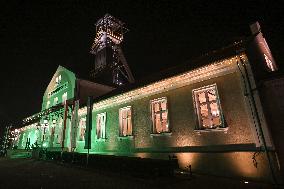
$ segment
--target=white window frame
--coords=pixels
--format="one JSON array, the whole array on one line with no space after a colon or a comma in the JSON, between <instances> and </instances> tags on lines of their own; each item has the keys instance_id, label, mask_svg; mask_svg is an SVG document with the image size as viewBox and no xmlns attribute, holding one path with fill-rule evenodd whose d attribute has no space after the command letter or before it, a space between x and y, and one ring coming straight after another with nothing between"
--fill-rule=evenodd
<instances>
[{"instance_id":1,"label":"white window frame","mask_svg":"<svg viewBox=\"0 0 284 189\"><path fill-rule=\"evenodd\" d=\"M171 130L169 126L169 120L168 105L167 98L165 97L160 98L154 99L150 101L150 107L152 122L152 134L156 134L171 133ZM155 110L153 109L155 104L158 103L159 103L160 110L161 108L161 102L162 102L165 101L166 103L166 110L162 110L158 112L160 115L160 123L162 119L162 114L166 112L167 116L166 124L167 130L163 131L163 130L160 132L157 131L155 119L155 114L157 114L157 112L152 112Z\"/></svg>"},{"instance_id":2,"label":"white window frame","mask_svg":"<svg viewBox=\"0 0 284 189\"><path fill-rule=\"evenodd\" d=\"M195 113L197 117L197 127L194 129L199 130L213 130L224 129L225 127L223 115L221 106L220 99L218 92L217 85L215 84L211 84L213 85L210 85L195 89L192 90L193 100L194 107L195 109ZM218 125L212 125L208 127L204 127L201 119L200 106L197 95L203 92L207 91L211 90L214 89L215 91L216 96L216 100L209 101L208 93L206 92L205 94L206 102L201 103L204 104L208 105L207 106L209 116L207 116L211 119L213 118L210 105L213 101L214 102L217 104L219 113L220 124Z\"/></svg>"},{"instance_id":3,"label":"white window frame","mask_svg":"<svg viewBox=\"0 0 284 189\"><path fill-rule=\"evenodd\" d=\"M126 137L131 136L133 135L133 131L132 126L133 126L132 119L132 107L130 106L125 106L127 107L120 108L119 111L119 137ZM123 118L123 112L126 111L126 118ZM126 119L126 122L122 121L125 119ZM126 128L126 133L124 132L125 130ZM130 111L130 115L129 117L129 113ZM123 124L126 123L126 125ZM130 124L130 125L127 124L131 123Z\"/></svg>"},{"instance_id":4,"label":"white window frame","mask_svg":"<svg viewBox=\"0 0 284 189\"><path fill-rule=\"evenodd\" d=\"M97 114L96 119L96 139L98 140L102 139L106 139L106 112L101 113ZM99 128L101 129L98 129Z\"/></svg>"}]
</instances>

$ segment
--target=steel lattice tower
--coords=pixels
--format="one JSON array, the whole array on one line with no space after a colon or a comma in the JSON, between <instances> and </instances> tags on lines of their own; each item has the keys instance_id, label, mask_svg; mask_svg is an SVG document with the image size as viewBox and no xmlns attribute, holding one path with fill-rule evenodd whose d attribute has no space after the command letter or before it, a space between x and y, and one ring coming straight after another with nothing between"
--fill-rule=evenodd
<instances>
[{"instance_id":1,"label":"steel lattice tower","mask_svg":"<svg viewBox=\"0 0 284 189\"><path fill-rule=\"evenodd\" d=\"M133 83L134 79L130 69L125 58L120 45L123 41L124 34L129 30L124 27L124 23L110 15L106 14L103 18L99 19L96 24L96 36L92 45L90 53L95 55L95 66L91 71L91 75L95 82L101 83L114 86L119 86L128 83Z\"/></svg>"}]
</instances>

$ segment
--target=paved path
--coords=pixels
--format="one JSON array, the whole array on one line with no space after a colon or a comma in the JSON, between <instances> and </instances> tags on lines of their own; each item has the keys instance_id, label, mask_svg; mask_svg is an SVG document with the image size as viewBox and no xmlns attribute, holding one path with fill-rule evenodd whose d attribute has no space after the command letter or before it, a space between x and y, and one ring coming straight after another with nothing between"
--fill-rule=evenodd
<instances>
[{"instance_id":1,"label":"paved path","mask_svg":"<svg viewBox=\"0 0 284 189\"><path fill-rule=\"evenodd\" d=\"M273 188L270 185L258 183L251 183L246 184L242 181L227 179L217 177L199 176L196 175L193 179L185 178L139 178L107 172L103 172L94 170L89 170L76 167L72 167L68 165L62 165L44 161L39 161L31 159L14 159L0 158L0 189L12 188L23 189L27 188L30 189L68 188L69 189L74 188L78 189L85 188L96 188L100 189L104 188L133 189L144 189L161 188L165 189L169 188L173 189L196 188L208 188L212 189L217 188L261 188L259 189Z\"/></svg>"}]
</instances>

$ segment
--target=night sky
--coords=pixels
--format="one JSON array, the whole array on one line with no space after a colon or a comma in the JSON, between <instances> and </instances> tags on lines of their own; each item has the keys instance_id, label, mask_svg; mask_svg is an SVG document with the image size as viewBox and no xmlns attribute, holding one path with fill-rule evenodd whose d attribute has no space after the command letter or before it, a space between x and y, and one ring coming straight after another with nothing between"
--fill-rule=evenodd
<instances>
[{"instance_id":1,"label":"night sky","mask_svg":"<svg viewBox=\"0 0 284 189\"><path fill-rule=\"evenodd\" d=\"M89 52L95 33L94 23L107 12L123 21L129 29L122 47L126 58L136 80L169 67L181 64L187 60L201 55L209 51L223 47L249 34L249 24L257 20L260 22L265 37L280 68L284 62L283 50L284 18L283 13L284 7L279 5L278 1L217 1L113 1L87 1L59 0L41 1L0 1L0 47L1 67L0 77L1 81L0 122L0 128L10 123L17 124L24 118L40 111L43 93L58 66L61 65L76 73L77 77L86 77L91 67L94 63L94 58Z\"/></svg>"}]
</instances>

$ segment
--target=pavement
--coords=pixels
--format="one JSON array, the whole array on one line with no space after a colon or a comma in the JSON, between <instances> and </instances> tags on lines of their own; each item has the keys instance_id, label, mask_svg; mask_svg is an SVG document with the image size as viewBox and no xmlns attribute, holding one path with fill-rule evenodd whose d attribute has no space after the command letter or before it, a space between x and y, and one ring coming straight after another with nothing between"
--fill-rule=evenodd
<instances>
[{"instance_id":1,"label":"pavement","mask_svg":"<svg viewBox=\"0 0 284 189\"><path fill-rule=\"evenodd\" d=\"M88 188L125 189L150 189L161 188L165 189L169 188L173 189L184 188L208 188L212 189L216 188L220 189L221 188L236 189L243 188L250 189L248 188L266 189L273 188L272 184L251 182L246 183L243 181L220 177L209 176L193 174L193 176L189 176L181 175L169 178L163 177L149 177L145 178L128 175L124 175L117 173L108 172L107 170L96 170L73 166L71 165L38 160L30 159L11 159L2 157L0 160L0 189L12 188L19 189L26 189L24 188L33 189L66 188L71 189L75 188L80 189Z\"/></svg>"}]
</instances>

